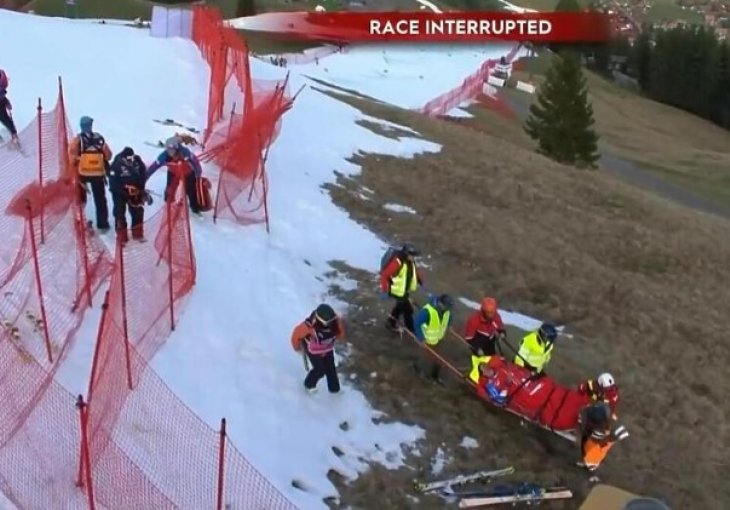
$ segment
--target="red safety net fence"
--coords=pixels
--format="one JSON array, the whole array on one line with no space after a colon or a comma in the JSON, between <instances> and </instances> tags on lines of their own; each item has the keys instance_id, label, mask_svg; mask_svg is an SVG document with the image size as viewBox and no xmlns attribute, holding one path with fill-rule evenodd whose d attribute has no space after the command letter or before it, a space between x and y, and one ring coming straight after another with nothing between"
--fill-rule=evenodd
<instances>
[{"instance_id":1,"label":"red safety net fence","mask_svg":"<svg viewBox=\"0 0 730 510\"><path fill-rule=\"evenodd\" d=\"M461 85L431 100L419 110L420 112L433 117L443 116L468 100L480 97L481 103L491 107L495 106L492 102L500 102L482 93L490 73L498 62L498 59L489 59L484 62L476 72L465 78ZM505 57L506 62L512 62L521 47L517 44ZM503 104L498 109L504 112L507 106Z\"/></svg>"},{"instance_id":2,"label":"red safety net fence","mask_svg":"<svg viewBox=\"0 0 730 510\"><path fill-rule=\"evenodd\" d=\"M100 239L87 231L85 218L77 199L77 182L67 174L67 147L69 131L60 90L57 109L45 114L39 109L38 119L20 133L21 150L0 147L0 170L8 179L0 194L5 209L0 218L0 233L6 241L0 247L0 316L0 488L18 509L35 509L238 508L292 509L296 508L239 453L227 437L224 419L218 432L201 421L147 365L174 328L183 301L195 282L195 263L185 194L178 188L174 199L144 223L148 242L117 245L116 263L112 265ZM100 283L111 272L111 282L105 298L91 370L87 403L70 393L54 378L72 344L83 315Z\"/></svg>"},{"instance_id":3,"label":"red safety net fence","mask_svg":"<svg viewBox=\"0 0 730 510\"><path fill-rule=\"evenodd\" d=\"M241 224L265 223L269 231L268 184L265 165L268 149L278 135L281 118L293 105L294 98L289 96L287 90L288 79L281 81L253 81L251 77L248 48L244 40L232 29L224 24L218 11L214 8L196 5L193 9L193 38L210 68L208 117L204 138L205 151L200 160L214 163L220 170L214 209L214 219L227 218Z\"/></svg>"},{"instance_id":4,"label":"red safety net fence","mask_svg":"<svg viewBox=\"0 0 730 510\"><path fill-rule=\"evenodd\" d=\"M68 126L60 81L58 99L54 110L44 112L39 100L37 116L33 122L19 133L21 148L15 149L8 145L0 147L0 171L4 180L0 193L0 235L3 240L0 248L0 399L0 488L18 508L81 508L86 505L84 495L74 484L80 449L80 423L74 397L53 379L73 344L75 336L93 295L112 268L110 257L100 240L88 234L83 211L77 199L77 184L68 174Z\"/></svg>"},{"instance_id":5,"label":"red safety net fence","mask_svg":"<svg viewBox=\"0 0 730 510\"><path fill-rule=\"evenodd\" d=\"M181 178L175 197L143 225L150 242L117 244L115 267L106 297L93 360L84 424L88 440L84 445L84 463L78 479L92 490L95 501L108 508L152 508L157 509L192 508L247 508L294 509L293 505L250 464L227 439L224 422L219 432L211 429L174 394L148 364L175 327L183 300L195 283L195 260L190 230L189 215Z\"/></svg>"}]
</instances>

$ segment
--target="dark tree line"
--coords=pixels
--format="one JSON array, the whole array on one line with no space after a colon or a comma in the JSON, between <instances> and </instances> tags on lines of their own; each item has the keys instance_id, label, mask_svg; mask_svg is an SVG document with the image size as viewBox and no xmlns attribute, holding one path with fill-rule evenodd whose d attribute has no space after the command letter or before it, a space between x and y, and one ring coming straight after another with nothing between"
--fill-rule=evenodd
<instances>
[{"instance_id":1,"label":"dark tree line","mask_svg":"<svg viewBox=\"0 0 730 510\"><path fill-rule=\"evenodd\" d=\"M677 107L709 120L725 128L730 129L730 41L720 41L712 30L705 27L688 27L676 27L670 30L643 30L631 49L628 62L628 72L637 79L642 93L654 100Z\"/></svg>"},{"instance_id":2,"label":"dark tree line","mask_svg":"<svg viewBox=\"0 0 730 510\"><path fill-rule=\"evenodd\" d=\"M621 38L603 44L573 45L569 47L582 55L590 69L610 77L612 69L611 57L624 57L625 62L619 65L620 70L636 79L643 94L653 100L677 107L711 121L730 130L730 40L720 41L711 28L687 25L668 30L653 30L645 25L633 45ZM555 11L577 11L582 9L577 0L558 0ZM566 45L550 45L554 52L564 49ZM594 1L588 1L590 8L598 8Z\"/></svg>"}]
</instances>

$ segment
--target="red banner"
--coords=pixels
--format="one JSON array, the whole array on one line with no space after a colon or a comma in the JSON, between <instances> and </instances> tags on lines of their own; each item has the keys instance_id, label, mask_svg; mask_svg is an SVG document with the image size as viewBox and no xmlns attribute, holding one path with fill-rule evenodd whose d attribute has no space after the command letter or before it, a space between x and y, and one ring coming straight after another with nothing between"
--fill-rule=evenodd
<instances>
[{"instance_id":1,"label":"red banner","mask_svg":"<svg viewBox=\"0 0 730 510\"><path fill-rule=\"evenodd\" d=\"M614 31L614 22L612 16L595 12L536 12L524 13L502 12L454 12L442 13L420 12L332 12L282 12L263 14L247 19L243 28L276 33L285 38L344 42L464 42L513 41L542 43L551 42L566 43L601 42L612 38Z\"/></svg>"}]
</instances>

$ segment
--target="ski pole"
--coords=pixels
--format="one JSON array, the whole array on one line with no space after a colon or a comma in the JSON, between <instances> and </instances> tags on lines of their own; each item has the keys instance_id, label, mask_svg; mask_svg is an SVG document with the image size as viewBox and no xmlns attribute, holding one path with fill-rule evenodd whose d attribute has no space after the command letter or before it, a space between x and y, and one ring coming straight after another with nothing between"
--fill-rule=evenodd
<instances>
[{"instance_id":1,"label":"ski pole","mask_svg":"<svg viewBox=\"0 0 730 510\"><path fill-rule=\"evenodd\" d=\"M303 348L302 351L302 355L304 367L306 372L309 372L310 370L309 362L306 351L306 348Z\"/></svg>"}]
</instances>

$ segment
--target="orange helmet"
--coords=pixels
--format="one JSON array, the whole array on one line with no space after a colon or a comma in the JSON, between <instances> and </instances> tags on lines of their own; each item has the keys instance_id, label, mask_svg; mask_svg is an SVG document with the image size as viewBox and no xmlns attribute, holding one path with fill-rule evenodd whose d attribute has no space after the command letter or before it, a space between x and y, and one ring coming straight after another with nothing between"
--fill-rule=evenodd
<instances>
[{"instance_id":1,"label":"orange helmet","mask_svg":"<svg viewBox=\"0 0 730 510\"><path fill-rule=\"evenodd\" d=\"M481 309L484 314L488 317L492 317L496 314L497 310L497 300L491 297L486 297L482 299L481 305Z\"/></svg>"}]
</instances>

